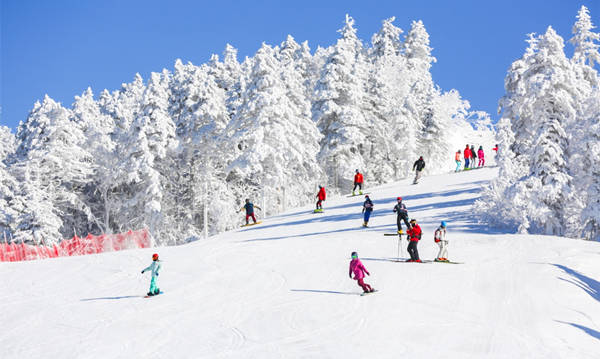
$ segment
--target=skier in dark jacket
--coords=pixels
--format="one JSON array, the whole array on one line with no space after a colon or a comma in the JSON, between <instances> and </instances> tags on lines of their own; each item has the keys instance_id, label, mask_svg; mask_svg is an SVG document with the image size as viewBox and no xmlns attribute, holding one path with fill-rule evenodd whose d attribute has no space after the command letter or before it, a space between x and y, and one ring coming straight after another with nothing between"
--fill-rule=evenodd
<instances>
[{"instance_id":1,"label":"skier in dark jacket","mask_svg":"<svg viewBox=\"0 0 600 359\"><path fill-rule=\"evenodd\" d=\"M247 226L249 223L249 217L250 219L251 217L256 225L257 221L254 212L254 207L255 207L260 210L262 209L258 206L254 205L249 199L245 199L245 204L238 212L245 210L246 212L246 216L245 218Z\"/></svg>"},{"instance_id":2,"label":"skier in dark jacket","mask_svg":"<svg viewBox=\"0 0 600 359\"><path fill-rule=\"evenodd\" d=\"M416 170L416 174L414 179L413 184L417 184L421 176L421 173L425 166L425 161L424 161L422 156L420 156L418 160L413 164L413 170Z\"/></svg>"},{"instance_id":3,"label":"skier in dark jacket","mask_svg":"<svg viewBox=\"0 0 600 359\"><path fill-rule=\"evenodd\" d=\"M409 253L411 258L408 262L421 262L418 252L417 246L418 242L421 238L422 234L422 231L419 225L417 224L415 219L410 219L411 228L407 232L409 239L409 244L407 249Z\"/></svg>"},{"instance_id":4,"label":"skier in dark jacket","mask_svg":"<svg viewBox=\"0 0 600 359\"><path fill-rule=\"evenodd\" d=\"M402 225L401 223L403 220L407 228L407 230L411 228L411 227L408 221L408 212L406 206L402 203L402 199L401 197L397 197L398 202L395 206L393 210L397 215L397 222L398 234L403 234Z\"/></svg>"},{"instance_id":5,"label":"skier in dark jacket","mask_svg":"<svg viewBox=\"0 0 600 359\"><path fill-rule=\"evenodd\" d=\"M364 213L364 221L363 226L366 227L368 226L368 222L373 211L373 207L374 207L373 203L369 197L370 196L366 195L365 198L363 205L362 213Z\"/></svg>"}]
</instances>

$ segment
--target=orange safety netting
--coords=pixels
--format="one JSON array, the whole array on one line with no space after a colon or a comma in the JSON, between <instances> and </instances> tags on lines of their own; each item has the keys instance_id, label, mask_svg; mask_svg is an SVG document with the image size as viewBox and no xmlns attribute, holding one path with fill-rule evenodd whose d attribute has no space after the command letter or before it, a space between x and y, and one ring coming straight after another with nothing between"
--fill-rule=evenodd
<instances>
[{"instance_id":1,"label":"orange safety netting","mask_svg":"<svg viewBox=\"0 0 600 359\"><path fill-rule=\"evenodd\" d=\"M138 248L148 248L152 246L151 239L149 233L146 229L135 231L129 231L125 233L113 234L104 234L97 236L89 234L86 237L82 238L76 236L71 239L61 241L58 245L48 246L40 246L30 245L23 243L19 244L15 243L0 243L0 261L21 261L51 258L66 256L74 256Z\"/></svg>"}]
</instances>

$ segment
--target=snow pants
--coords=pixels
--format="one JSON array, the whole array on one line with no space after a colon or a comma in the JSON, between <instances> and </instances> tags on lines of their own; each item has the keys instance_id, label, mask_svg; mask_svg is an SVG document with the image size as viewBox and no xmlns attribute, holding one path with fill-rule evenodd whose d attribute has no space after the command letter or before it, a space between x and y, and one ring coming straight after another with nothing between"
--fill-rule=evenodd
<instances>
[{"instance_id":1,"label":"snow pants","mask_svg":"<svg viewBox=\"0 0 600 359\"><path fill-rule=\"evenodd\" d=\"M364 292L371 292L372 290L371 286L365 283L364 282L364 278L361 278L356 281L358 281L358 285L362 288Z\"/></svg>"},{"instance_id":2,"label":"snow pants","mask_svg":"<svg viewBox=\"0 0 600 359\"><path fill-rule=\"evenodd\" d=\"M412 228L411 227L408 221L407 215L403 215L403 214L397 216L397 227L399 231L402 230L402 226L401 224L403 220L407 228L408 229Z\"/></svg>"},{"instance_id":3,"label":"snow pants","mask_svg":"<svg viewBox=\"0 0 600 359\"><path fill-rule=\"evenodd\" d=\"M485 161L484 158L479 158L478 166L480 167L484 166Z\"/></svg>"},{"instance_id":4,"label":"snow pants","mask_svg":"<svg viewBox=\"0 0 600 359\"><path fill-rule=\"evenodd\" d=\"M316 209L322 209L322 200L319 199L317 202L316 207Z\"/></svg>"},{"instance_id":5,"label":"snow pants","mask_svg":"<svg viewBox=\"0 0 600 359\"><path fill-rule=\"evenodd\" d=\"M456 165L457 163L455 171L456 172L460 171L461 166L462 162L460 161L456 161Z\"/></svg>"},{"instance_id":6,"label":"snow pants","mask_svg":"<svg viewBox=\"0 0 600 359\"><path fill-rule=\"evenodd\" d=\"M372 211L365 211L364 214L364 222L367 223L368 223L369 220L372 213Z\"/></svg>"},{"instance_id":7,"label":"snow pants","mask_svg":"<svg viewBox=\"0 0 600 359\"><path fill-rule=\"evenodd\" d=\"M152 276L149 291L149 293L153 293L156 294L159 292L159 288L157 286L157 278L156 276Z\"/></svg>"},{"instance_id":8,"label":"snow pants","mask_svg":"<svg viewBox=\"0 0 600 359\"><path fill-rule=\"evenodd\" d=\"M465 158L465 162L464 169L468 169L469 167L469 158Z\"/></svg>"},{"instance_id":9,"label":"snow pants","mask_svg":"<svg viewBox=\"0 0 600 359\"><path fill-rule=\"evenodd\" d=\"M250 223L249 222L249 218L252 218L255 224L257 222L256 218L254 214L255 213L250 213L252 214L246 214L246 224Z\"/></svg>"},{"instance_id":10,"label":"snow pants","mask_svg":"<svg viewBox=\"0 0 600 359\"><path fill-rule=\"evenodd\" d=\"M423 171L418 171L417 169L416 173L413 183L416 183L414 184L418 183L418 179L419 180L421 176L421 172Z\"/></svg>"},{"instance_id":11,"label":"snow pants","mask_svg":"<svg viewBox=\"0 0 600 359\"><path fill-rule=\"evenodd\" d=\"M444 240L441 241L436 244L438 244L440 248L437 258L447 258L447 251L448 241Z\"/></svg>"},{"instance_id":12,"label":"snow pants","mask_svg":"<svg viewBox=\"0 0 600 359\"><path fill-rule=\"evenodd\" d=\"M354 192L358 186L359 191L362 191L362 181L361 183L355 182L354 185L352 192Z\"/></svg>"},{"instance_id":13,"label":"snow pants","mask_svg":"<svg viewBox=\"0 0 600 359\"><path fill-rule=\"evenodd\" d=\"M418 241L414 241L410 240L409 243L407 250L411 258L411 260L419 260L419 256L417 247Z\"/></svg>"}]
</instances>

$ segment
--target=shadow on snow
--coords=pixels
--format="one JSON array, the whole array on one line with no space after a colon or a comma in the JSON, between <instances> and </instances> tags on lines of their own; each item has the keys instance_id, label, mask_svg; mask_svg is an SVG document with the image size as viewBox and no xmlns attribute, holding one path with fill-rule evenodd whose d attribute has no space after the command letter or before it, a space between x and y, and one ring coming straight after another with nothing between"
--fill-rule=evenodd
<instances>
[{"instance_id":1,"label":"shadow on snow","mask_svg":"<svg viewBox=\"0 0 600 359\"><path fill-rule=\"evenodd\" d=\"M362 293L354 292L342 292L338 291L322 290L302 289L292 289L289 291L296 292L307 292L314 293L329 294L333 294L352 295L359 295Z\"/></svg>"},{"instance_id":2,"label":"shadow on snow","mask_svg":"<svg viewBox=\"0 0 600 359\"><path fill-rule=\"evenodd\" d=\"M88 301L107 300L116 300L134 298L140 298L143 296L137 295L131 295L129 296L122 296L108 297L88 298L79 300L82 301Z\"/></svg>"},{"instance_id":3,"label":"shadow on snow","mask_svg":"<svg viewBox=\"0 0 600 359\"><path fill-rule=\"evenodd\" d=\"M566 322L555 320L557 322L570 325L583 331L587 334L595 338L600 340L600 332L597 331L582 325L577 324L568 322Z\"/></svg>"},{"instance_id":4,"label":"shadow on snow","mask_svg":"<svg viewBox=\"0 0 600 359\"><path fill-rule=\"evenodd\" d=\"M559 279L572 284L578 287L583 290L588 294L595 300L600 302L600 282L574 270L566 266L558 264L550 264L562 270L567 274L571 276L571 279L559 278Z\"/></svg>"}]
</instances>

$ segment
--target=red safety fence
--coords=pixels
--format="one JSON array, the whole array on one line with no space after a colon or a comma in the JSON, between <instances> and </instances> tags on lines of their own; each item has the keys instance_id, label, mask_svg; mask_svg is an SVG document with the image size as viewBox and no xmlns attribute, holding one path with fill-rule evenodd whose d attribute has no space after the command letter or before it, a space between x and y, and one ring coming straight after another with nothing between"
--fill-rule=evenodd
<instances>
[{"instance_id":1,"label":"red safety fence","mask_svg":"<svg viewBox=\"0 0 600 359\"><path fill-rule=\"evenodd\" d=\"M149 233L146 229L135 231L129 231L125 233L94 236L89 233L87 237L81 238L76 236L71 239L61 241L60 243L51 247L30 245L23 243L19 244L15 243L0 243L0 261L7 262L33 260L66 256L74 256L139 248L148 248L152 246L151 238Z\"/></svg>"}]
</instances>

